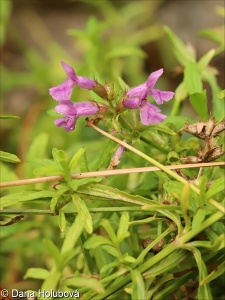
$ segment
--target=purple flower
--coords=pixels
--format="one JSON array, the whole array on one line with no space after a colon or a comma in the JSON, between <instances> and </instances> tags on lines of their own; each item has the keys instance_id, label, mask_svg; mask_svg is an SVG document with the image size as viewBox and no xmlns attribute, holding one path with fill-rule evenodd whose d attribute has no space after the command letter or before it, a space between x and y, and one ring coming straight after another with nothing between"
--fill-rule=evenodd
<instances>
[{"instance_id":1,"label":"purple flower","mask_svg":"<svg viewBox=\"0 0 225 300\"><path fill-rule=\"evenodd\" d=\"M132 108L129 106L139 106L142 100L143 100L149 95L151 95L158 105L163 104L164 101L168 101L172 99L174 95L174 93L169 91L161 91L157 89L153 88L156 83L158 79L162 74L163 73L163 69L159 69L159 70L152 73L151 73L146 82L140 85L133 88L125 94L129 97L124 101L124 105L129 108Z\"/></svg>"},{"instance_id":2,"label":"purple flower","mask_svg":"<svg viewBox=\"0 0 225 300\"><path fill-rule=\"evenodd\" d=\"M94 88L97 84L97 82L91 79L85 77L79 76L78 77L72 67L68 65L64 62L60 62L63 68L67 75L67 79L61 84L55 87L49 88L50 94L55 100L60 101L70 99L74 85L76 85L82 88L90 90Z\"/></svg>"},{"instance_id":3,"label":"purple flower","mask_svg":"<svg viewBox=\"0 0 225 300\"><path fill-rule=\"evenodd\" d=\"M73 103L72 101L68 100L63 100L55 107L55 111L57 112L65 115L64 117L57 119L53 122L59 127L63 127L66 131L70 131L74 130L76 123L77 119L82 116L87 116L95 114L98 112L99 108L97 104L93 102L83 102Z\"/></svg>"},{"instance_id":4,"label":"purple flower","mask_svg":"<svg viewBox=\"0 0 225 300\"><path fill-rule=\"evenodd\" d=\"M166 91L161 91L154 88L154 87L159 77L163 74L163 69L161 69L152 73L151 73L146 82L140 85L133 88L126 93L125 97L126 97L123 103L124 106L130 109L140 109L140 114L141 120L144 125L148 125L151 123L155 124L163 121L166 116L160 113L161 110L155 106L147 102L146 99L148 95L151 95L158 105L163 104L164 101L168 101L172 99L174 95L174 92Z\"/></svg>"}]
</instances>

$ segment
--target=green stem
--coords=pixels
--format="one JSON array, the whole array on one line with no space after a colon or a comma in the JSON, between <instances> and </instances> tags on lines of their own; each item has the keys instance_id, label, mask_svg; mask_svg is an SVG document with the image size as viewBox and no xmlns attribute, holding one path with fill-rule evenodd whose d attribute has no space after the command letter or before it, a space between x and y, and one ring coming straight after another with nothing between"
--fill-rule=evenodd
<instances>
[{"instance_id":1,"label":"green stem","mask_svg":"<svg viewBox=\"0 0 225 300\"><path fill-rule=\"evenodd\" d=\"M21 214L30 215L53 215L51 210L31 209L25 209L27 210L21 209L4 209L0 211L0 215L17 215ZM140 207L141 206L134 206L130 207L108 207L92 208L88 208L89 212L94 212L92 213L99 212L126 211L136 211L143 214L146 214L146 212L141 210ZM65 211L63 212L67 215L76 214L78 213L75 211L68 211L70 212Z\"/></svg>"},{"instance_id":2,"label":"green stem","mask_svg":"<svg viewBox=\"0 0 225 300\"><path fill-rule=\"evenodd\" d=\"M176 116L178 114L180 103L183 101L181 99L175 98L173 106L171 111L170 116Z\"/></svg>"},{"instance_id":3,"label":"green stem","mask_svg":"<svg viewBox=\"0 0 225 300\"><path fill-rule=\"evenodd\" d=\"M190 231L183 236L179 238L172 243L168 245L160 252L147 261L137 268L139 272L143 273L147 271L153 266L158 263L163 259L168 256L172 253L180 248L182 248L184 243L189 241L193 238L199 233L216 222L221 219L224 215L222 212L218 212L213 215L213 216L209 218L200 225L199 228ZM98 300L104 299L108 297L131 282L131 274L126 275L121 281L114 286L109 287L107 291L104 293L98 296ZM92 295L93 296L88 299L95 299L96 294L92 294Z\"/></svg>"},{"instance_id":4,"label":"green stem","mask_svg":"<svg viewBox=\"0 0 225 300\"><path fill-rule=\"evenodd\" d=\"M201 232L203 231L210 226L221 219L224 215L224 213L220 211L217 212L202 223L201 223L199 227L195 229L190 231L181 237L177 240L178 244L183 244L189 241Z\"/></svg>"}]
</instances>

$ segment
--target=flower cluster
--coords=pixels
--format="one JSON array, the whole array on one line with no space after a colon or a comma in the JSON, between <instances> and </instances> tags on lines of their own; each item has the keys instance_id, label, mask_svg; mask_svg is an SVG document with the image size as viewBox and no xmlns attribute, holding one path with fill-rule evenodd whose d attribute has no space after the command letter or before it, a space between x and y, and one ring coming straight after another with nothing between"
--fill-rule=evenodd
<instances>
[{"instance_id":1,"label":"flower cluster","mask_svg":"<svg viewBox=\"0 0 225 300\"><path fill-rule=\"evenodd\" d=\"M109 97L107 93L107 89L96 81L88 78L76 75L76 74L72 67L63 62L62 61L62 66L68 78L61 84L55 87L49 89L50 94L58 103L55 109L57 112L64 115L63 117L58 119L54 122L57 126L62 127L67 131L74 130L78 117L85 116L95 115L103 112L103 115L110 107L93 101L86 101L74 103L70 99L73 88L75 85L81 88L91 90L107 101ZM141 122L145 125L160 123L166 118L166 115L160 114L161 110L157 107L147 101L147 98L150 94L159 106L165 101L168 101L173 98L174 93L169 91L161 91L153 87L163 72L163 68L158 71L151 73L146 82L127 91L122 98L122 103L123 109L139 109Z\"/></svg>"},{"instance_id":2,"label":"flower cluster","mask_svg":"<svg viewBox=\"0 0 225 300\"><path fill-rule=\"evenodd\" d=\"M72 67L68 65L64 62L61 62L62 66L67 75L67 79L61 84L55 87L49 89L50 94L54 99L58 101L59 104L55 107L56 112L61 113L59 114L64 114L64 117L55 120L54 122L57 126L62 127L67 131L72 131L75 127L77 119L82 116L87 116L92 115L97 113L99 109L99 106L96 102L86 101L75 103L70 100L73 88L75 85L82 88L90 90L94 88L99 85L97 82L88 78L80 76L77 76L75 72Z\"/></svg>"},{"instance_id":3,"label":"flower cluster","mask_svg":"<svg viewBox=\"0 0 225 300\"><path fill-rule=\"evenodd\" d=\"M146 99L148 95L151 95L158 105L162 105L164 101L170 101L173 97L174 93L169 91L161 91L154 88L154 86L158 79L163 73L163 69L158 70L158 71L151 73L146 82L138 86L133 88L126 93L125 99L123 103L124 106L130 109L140 109L140 114L141 122L145 125L153 124L162 122L166 117L166 115L161 114L159 108L148 102Z\"/></svg>"}]
</instances>

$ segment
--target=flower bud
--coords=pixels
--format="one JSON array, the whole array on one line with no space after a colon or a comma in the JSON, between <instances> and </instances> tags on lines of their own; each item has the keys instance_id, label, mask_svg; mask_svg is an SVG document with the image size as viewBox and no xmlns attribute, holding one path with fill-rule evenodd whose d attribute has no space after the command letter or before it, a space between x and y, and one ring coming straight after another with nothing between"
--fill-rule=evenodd
<instances>
[{"instance_id":1,"label":"flower bud","mask_svg":"<svg viewBox=\"0 0 225 300\"><path fill-rule=\"evenodd\" d=\"M93 85L92 91L94 91L97 95L101 97L101 98L108 99L108 94L104 86L103 86L97 82L96 81L96 85L94 87Z\"/></svg>"}]
</instances>

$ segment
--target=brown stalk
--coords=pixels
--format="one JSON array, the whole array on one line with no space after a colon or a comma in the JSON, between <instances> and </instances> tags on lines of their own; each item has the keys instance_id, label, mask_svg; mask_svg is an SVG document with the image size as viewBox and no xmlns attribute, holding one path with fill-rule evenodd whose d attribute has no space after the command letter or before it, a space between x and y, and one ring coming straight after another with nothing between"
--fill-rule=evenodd
<instances>
[{"instance_id":1,"label":"brown stalk","mask_svg":"<svg viewBox=\"0 0 225 300\"><path fill-rule=\"evenodd\" d=\"M72 179L88 178L91 177L108 176L119 175L133 173L150 172L155 171L159 171L161 170L157 167L152 166L154 167L148 167L132 168L113 170L108 170L96 171L73 174L71 176ZM64 180L63 176L59 175L55 175L57 176L51 176L35 178L18 180L15 181L5 182L0 183L0 187L2 188L22 185L26 185L40 183L57 181ZM185 164L166 166L168 169L173 170L179 169L196 168L204 167L219 166L225 166L225 162L212 162L208 163L203 163Z\"/></svg>"}]
</instances>

